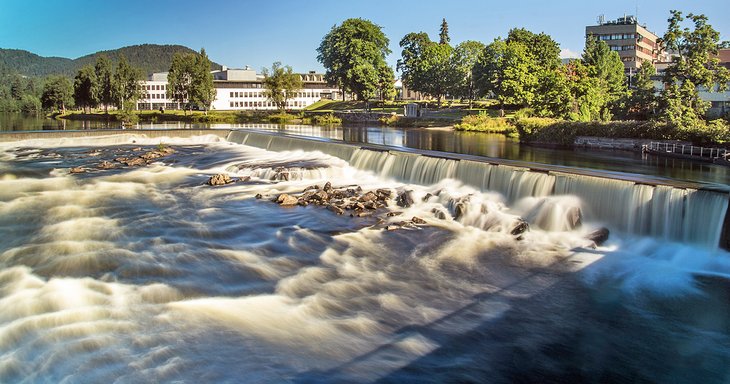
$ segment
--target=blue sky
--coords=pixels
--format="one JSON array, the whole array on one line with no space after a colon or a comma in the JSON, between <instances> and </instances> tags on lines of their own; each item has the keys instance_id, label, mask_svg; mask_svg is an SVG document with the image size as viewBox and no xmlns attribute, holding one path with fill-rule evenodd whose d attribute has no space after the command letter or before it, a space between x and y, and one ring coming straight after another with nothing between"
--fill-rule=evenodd
<instances>
[{"instance_id":1,"label":"blue sky","mask_svg":"<svg viewBox=\"0 0 730 384\"><path fill-rule=\"evenodd\" d=\"M367 1L325 0L295 1L283 0L235 1L219 0L214 2L181 0L129 0L107 1L73 0L66 1L0 0L0 48L25 49L43 56L79 57L96 51L143 43L182 44L197 50L204 46L212 60L231 67L251 66L259 70L275 61L293 66L296 71L323 70L316 60L315 48L332 26L350 17L366 18L381 26L389 38L392 52L389 61L393 66L401 53L397 43L406 33L424 31L436 40L442 17L448 20L452 45L465 40L491 41L498 36L505 36L511 27L524 27L535 32L547 32L566 50L578 53L582 51L585 25L595 24L598 15L604 14L608 20L638 11L639 20L660 36L664 32L670 9L706 14L723 39L730 40L730 0L681 1L677 0L553 1L541 0L488 1L374 0Z\"/></svg>"}]
</instances>

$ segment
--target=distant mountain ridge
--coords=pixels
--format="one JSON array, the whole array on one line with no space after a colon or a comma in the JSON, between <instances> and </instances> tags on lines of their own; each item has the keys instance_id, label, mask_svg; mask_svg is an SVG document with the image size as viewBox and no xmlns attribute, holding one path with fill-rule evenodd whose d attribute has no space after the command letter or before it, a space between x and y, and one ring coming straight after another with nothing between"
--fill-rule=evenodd
<instances>
[{"instance_id":1,"label":"distant mountain ridge","mask_svg":"<svg viewBox=\"0 0 730 384\"><path fill-rule=\"evenodd\" d=\"M0 65L13 72L30 77L41 77L49 75L61 75L72 77L85 65L89 64L93 65L99 55L107 55L115 64L122 53L132 65L141 68L146 75L155 72L163 72L169 69L172 57L176 52L188 53L196 51L181 45L169 45L143 44L123 47L111 50L101 51L74 59L58 57L43 57L28 51L15 49L0 49ZM222 66L213 62L213 69L218 69Z\"/></svg>"}]
</instances>

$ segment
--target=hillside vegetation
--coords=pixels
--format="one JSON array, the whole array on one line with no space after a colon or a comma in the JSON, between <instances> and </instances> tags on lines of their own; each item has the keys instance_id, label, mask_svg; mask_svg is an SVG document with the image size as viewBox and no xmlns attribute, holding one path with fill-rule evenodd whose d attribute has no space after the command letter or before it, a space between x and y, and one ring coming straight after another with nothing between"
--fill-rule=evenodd
<instances>
[{"instance_id":1,"label":"hillside vegetation","mask_svg":"<svg viewBox=\"0 0 730 384\"><path fill-rule=\"evenodd\" d=\"M156 72L163 72L169 69L172 57L176 52L189 53L195 52L187 47L179 45L166 45L145 44L124 47L112 50L101 51L74 59L55 57L43 57L27 51L14 49L0 49L0 65L12 72L31 77L44 77L50 75L61 75L69 77L73 77L82 66L89 64L93 65L99 55L107 55L115 64L120 55L124 55L132 66L141 68L145 74ZM213 62L212 69L220 69L219 64Z\"/></svg>"}]
</instances>

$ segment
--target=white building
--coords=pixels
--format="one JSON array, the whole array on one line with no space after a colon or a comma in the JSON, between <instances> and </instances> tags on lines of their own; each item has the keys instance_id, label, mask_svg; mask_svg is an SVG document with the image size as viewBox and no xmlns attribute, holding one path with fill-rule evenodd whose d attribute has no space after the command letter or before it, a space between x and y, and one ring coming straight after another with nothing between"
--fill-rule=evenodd
<instances>
[{"instance_id":1,"label":"white building","mask_svg":"<svg viewBox=\"0 0 730 384\"><path fill-rule=\"evenodd\" d=\"M276 106L264 96L263 75L257 73L248 67L241 69L230 69L224 66L221 70L212 71L216 93L216 97L211 106L211 110L275 110ZM324 75L311 71L305 74L300 74L304 86L293 99L288 100L286 108L292 110L300 110L322 99L336 99L341 98L341 91L337 88L328 85L324 79ZM154 73L143 84L144 93L138 102L138 109L180 109L180 105L166 97L167 79L167 73Z\"/></svg>"}]
</instances>

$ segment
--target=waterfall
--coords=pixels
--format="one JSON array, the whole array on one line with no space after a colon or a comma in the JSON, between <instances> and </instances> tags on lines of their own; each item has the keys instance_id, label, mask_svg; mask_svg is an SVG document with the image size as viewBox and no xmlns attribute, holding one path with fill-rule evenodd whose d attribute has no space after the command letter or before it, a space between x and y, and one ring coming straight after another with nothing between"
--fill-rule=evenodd
<instances>
[{"instance_id":1,"label":"waterfall","mask_svg":"<svg viewBox=\"0 0 730 384\"><path fill-rule=\"evenodd\" d=\"M718 245L723 232L723 224L728 207L728 192L723 192L677 187L669 185L648 185L622 179L552 171L534 170L530 168L465 159L453 154L446 154L442 157L433 157L429 151L398 151L383 147L362 147L350 144L246 131L234 131L227 137L230 141L274 151L289 151L293 150L318 151L347 161L351 166L404 182L427 185L434 184L444 179L455 179L484 191L493 191L501 193L509 205L525 198L569 195L579 197L585 220L603 223L612 229L634 234L655 237L668 240L695 243L713 247ZM543 207L557 206L551 203Z\"/></svg>"}]
</instances>

